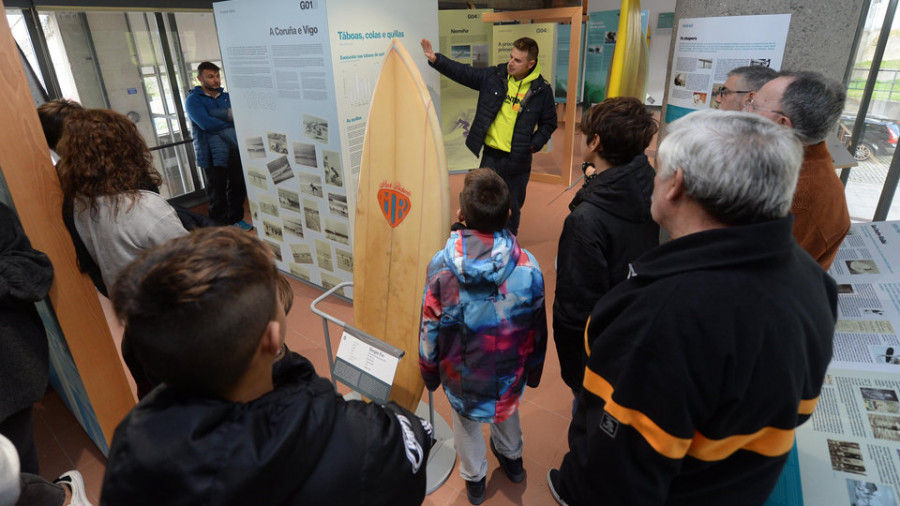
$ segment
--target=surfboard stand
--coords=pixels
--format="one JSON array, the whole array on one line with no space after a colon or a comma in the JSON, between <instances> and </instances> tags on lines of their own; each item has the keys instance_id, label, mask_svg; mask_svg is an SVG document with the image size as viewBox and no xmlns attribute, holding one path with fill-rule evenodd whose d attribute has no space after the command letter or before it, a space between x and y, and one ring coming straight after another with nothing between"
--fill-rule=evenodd
<instances>
[{"instance_id":1,"label":"surfboard stand","mask_svg":"<svg viewBox=\"0 0 900 506\"><path fill-rule=\"evenodd\" d=\"M456 454L451 426L440 415L435 413L434 409L433 392L428 391L428 403L420 401L417 407L415 414L423 419L427 418L433 427L435 442L431 449L426 469L426 494L430 494L444 484L449 477L456 462ZM325 341L330 374L333 385L337 390L337 379L334 372L335 365L328 325L329 321L343 328L349 327L346 323L332 316L317 308L318 304L342 288L352 286L354 282L343 282L333 287L317 298L310 305L310 310L322 318ZM345 395L345 399L361 399L362 395L355 390Z\"/></svg>"}]
</instances>

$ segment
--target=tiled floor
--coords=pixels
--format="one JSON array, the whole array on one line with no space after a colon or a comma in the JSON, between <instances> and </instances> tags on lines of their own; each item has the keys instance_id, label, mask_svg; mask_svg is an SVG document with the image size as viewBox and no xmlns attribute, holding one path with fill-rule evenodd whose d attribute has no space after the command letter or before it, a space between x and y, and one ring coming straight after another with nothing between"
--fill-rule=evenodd
<instances>
[{"instance_id":1,"label":"tiled floor","mask_svg":"<svg viewBox=\"0 0 900 506\"><path fill-rule=\"evenodd\" d=\"M560 379L557 357L551 340L549 345L542 382L539 388L526 390L521 415L525 440L524 458L527 475L525 481L519 484L512 484L499 468L496 459L488 452L489 467L486 504L547 504L552 502L546 483L546 473L550 467L558 465L567 448L566 432L570 418L571 395ZM91 501L98 502L106 460L66 409L56 394L50 391L36 406L36 439L41 459L42 475L51 480L68 469L77 468L84 476ZM544 271L547 294L547 310L550 317L555 283L554 261L558 236L573 191L548 204L563 188L557 185L533 182L529 184L527 202L523 210L519 242L536 256ZM312 360L321 375L327 374L327 361L321 319L310 312L309 305L322 291L292 280L296 299L289 317L288 346ZM443 486L426 498L425 505L468 504L464 483L455 468L450 478ZM353 322L352 305L332 298L321 305L321 309L347 322ZM450 407L440 389L435 395L436 412L450 421ZM462 185L462 175L451 176L451 195L458 195ZM340 335L337 327L330 325L332 338Z\"/></svg>"}]
</instances>

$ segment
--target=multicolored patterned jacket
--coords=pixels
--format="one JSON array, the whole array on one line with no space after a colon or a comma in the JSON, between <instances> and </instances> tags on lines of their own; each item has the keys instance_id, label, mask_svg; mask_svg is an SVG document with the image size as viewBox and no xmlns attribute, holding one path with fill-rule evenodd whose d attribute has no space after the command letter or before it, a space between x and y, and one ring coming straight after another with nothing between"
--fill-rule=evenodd
<instances>
[{"instance_id":1,"label":"multicolored patterned jacket","mask_svg":"<svg viewBox=\"0 0 900 506\"><path fill-rule=\"evenodd\" d=\"M530 253L519 247L515 238L506 230L492 234L465 229L452 232L444 249L436 254L429 265L424 296L419 348L420 367L427 387L432 391L442 384L453 409L465 417L476 421L492 423L502 422L515 413L525 385L536 387L540 380L546 348L547 334L543 277L538 263Z\"/></svg>"}]
</instances>

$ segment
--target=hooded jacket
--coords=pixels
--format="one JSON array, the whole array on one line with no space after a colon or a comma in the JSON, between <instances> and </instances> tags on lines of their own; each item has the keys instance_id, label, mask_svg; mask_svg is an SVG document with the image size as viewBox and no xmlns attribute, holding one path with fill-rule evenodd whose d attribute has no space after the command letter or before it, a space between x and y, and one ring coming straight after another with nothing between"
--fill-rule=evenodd
<instances>
[{"instance_id":1,"label":"hooded jacket","mask_svg":"<svg viewBox=\"0 0 900 506\"><path fill-rule=\"evenodd\" d=\"M690 234L662 244L633 262L633 275L610 291L594 308L587 331L589 350L583 390L569 430L569 450L560 468L559 494L569 505L762 505L771 493L793 445L795 428L808 419L815 408L830 358L837 311L837 284L793 240L791 216L749 225L721 228Z\"/></svg>"},{"instance_id":2,"label":"hooded jacket","mask_svg":"<svg viewBox=\"0 0 900 506\"><path fill-rule=\"evenodd\" d=\"M434 256L429 266L423 302L423 314L420 332L419 361L425 383L430 391L442 385L451 405L456 412L474 421L493 423L502 422L515 413L525 385L536 387L541 378L547 335L543 277L538 263L530 253L519 247L514 236L505 230L491 234L467 229L452 231L445 248Z\"/></svg>"},{"instance_id":3,"label":"hooded jacket","mask_svg":"<svg viewBox=\"0 0 900 506\"><path fill-rule=\"evenodd\" d=\"M559 241L555 300L553 306L553 330L563 379L568 386L576 391L581 389L584 364L584 333L587 320L596 302L614 286L627 278L628 264L659 244L659 226L651 219L650 208L655 173L643 153L626 164L610 168L600 173L578 192L570 205L572 211L565 221Z\"/></svg>"},{"instance_id":4,"label":"hooded jacket","mask_svg":"<svg viewBox=\"0 0 900 506\"><path fill-rule=\"evenodd\" d=\"M497 116L506 98L508 89L508 73L506 64L484 68L477 68L454 61L437 52L435 61L428 64L447 77L460 84L479 91L476 112L466 139L466 145L475 156L479 156L488 130ZM553 131L557 128L557 118L555 102L551 86L540 74L531 83L528 91L519 104L520 108L513 129L510 153L510 162L518 174L530 172L533 152L539 151L549 140ZM540 72L537 64L531 74Z\"/></svg>"},{"instance_id":5,"label":"hooded jacket","mask_svg":"<svg viewBox=\"0 0 900 506\"><path fill-rule=\"evenodd\" d=\"M346 401L337 394L330 382L317 376L310 361L292 352L274 366L275 389L250 403L235 403L213 398L198 397L171 387L161 386L144 398L116 429L104 479L101 505L310 505L314 504L393 505L419 505L425 497L425 469L431 441L417 416L393 404L384 407L361 401Z\"/></svg>"},{"instance_id":6,"label":"hooded jacket","mask_svg":"<svg viewBox=\"0 0 900 506\"><path fill-rule=\"evenodd\" d=\"M34 249L24 231L15 212L4 204L0 204L0 351L0 422L37 402L44 394L48 383L49 367L48 342L44 327L35 305L48 294L53 281L54 273L50 259L43 253Z\"/></svg>"},{"instance_id":7,"label":"hooded jacket","mask_svg":"<svg viewBox=\"0 0 900 506\"><path fill-rule=\"evenodd\" d=\"M193 140L197 166L208 169L214 167L226 167L228 163L229 151L231 146L237 142L233 123L227 120L227 109L231 108L230 96L223 88L219 88L219 95L214 98L206 94L201 86L195 86L185 101L185 109L191 121Z\"/></svg>"}]
</instances>

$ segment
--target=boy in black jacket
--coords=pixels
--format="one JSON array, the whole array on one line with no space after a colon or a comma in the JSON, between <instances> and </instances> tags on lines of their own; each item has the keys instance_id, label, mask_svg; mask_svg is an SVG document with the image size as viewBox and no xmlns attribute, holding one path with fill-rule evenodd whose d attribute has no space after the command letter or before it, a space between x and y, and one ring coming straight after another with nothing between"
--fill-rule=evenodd
<instances>
[{"instance_id":1,"label":"boy in black jacket","mask_svg":"<svg viewBox=\"0 0 900 506\"><path fill-rule=\"evenodd\" d=\"M640 101L631 97L609 98L585 111L580 124L585 143L582 149L586 181L570 204L571 214L566 218L559 242L556 293L553 309L553 330L563 380L577 396L581 389L585 356L584 333L588 317L597 301L614 286L626 279L629 263L659 243L659 228L650 215L650 201L655 173L644 152L658 129L656 121Z\"/></svg>"},{"instance_id":2,"label":"boy in black jacket","mask_svg":"<svg viewBox=\"0 0 900 506\"><path fill-rule=\"evenodd\" d=\"M151 250L123 271L111 292L116 313L125 325L135 351L149 372L165 382L140 402L115 431L104 482L101 504L186 504L236 505L249 504L421 504L425 493L425 470L430 442L429 427L415 415L393 404L384 407L359 401L343 401L327 380L317 376L309 360L285 350L285 314L276 292L279 276L265 244L234 228L224 227L197 231Z\"/></svg>"}]
</instances>

